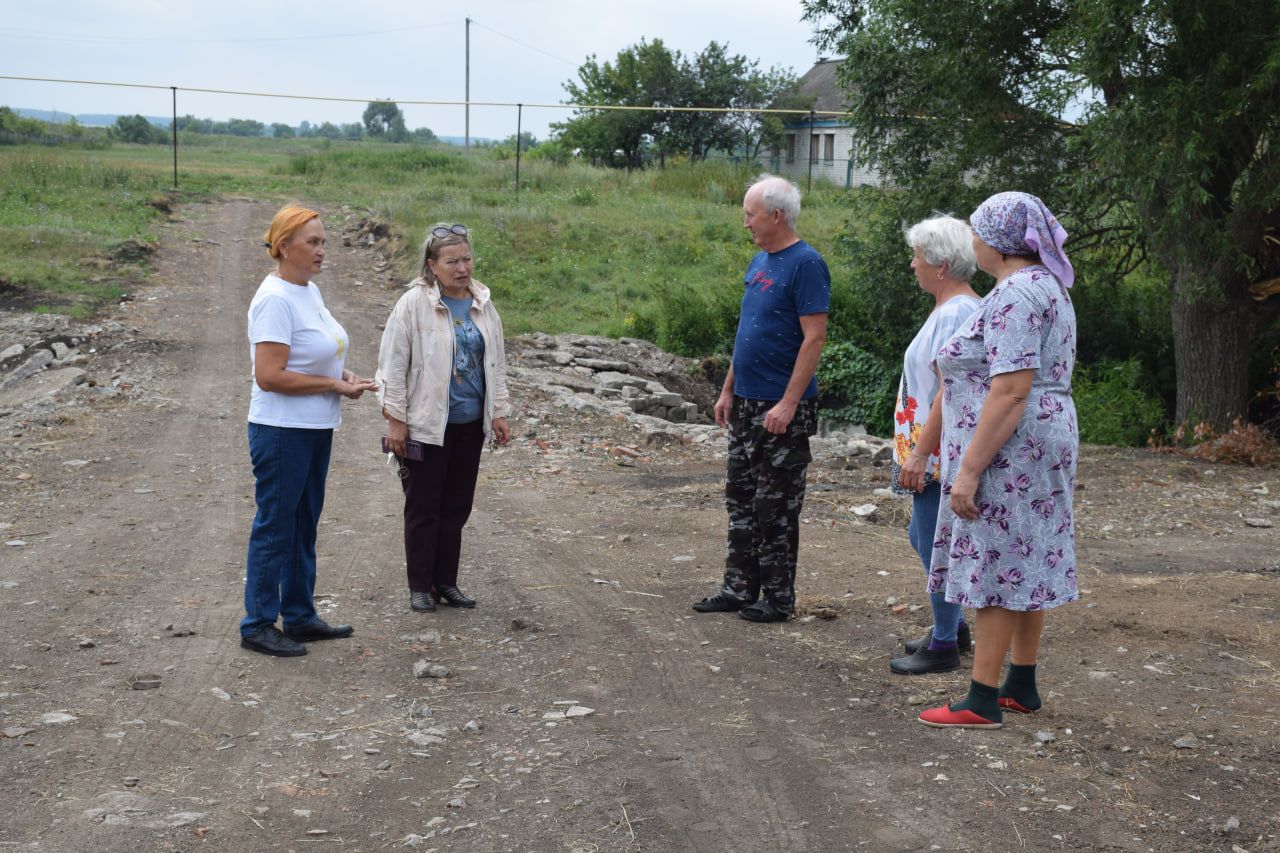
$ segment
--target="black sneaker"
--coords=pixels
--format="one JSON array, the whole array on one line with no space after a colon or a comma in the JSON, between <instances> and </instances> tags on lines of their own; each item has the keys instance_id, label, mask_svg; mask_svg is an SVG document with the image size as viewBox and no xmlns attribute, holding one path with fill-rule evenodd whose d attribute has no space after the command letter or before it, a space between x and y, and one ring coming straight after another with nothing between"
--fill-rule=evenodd
<instances>
[{"instance_id":1,"label":"black sneaker","mask_svg":"<svg viewBox=\"0 0 1280 853\"><path fill-rule=\"evenodd\" d=\"M961 667L960 657L957 648L933 650L926 647L917 650L909 656L891 660L890 669L894 672L900 674L916 674L939 673L954 671Z\"/></svg>"},{"instance_id":2,"label":"black sneaker","mask_svg":"<svg viewBox=\"0 0 1280 853\"><path fill-rule=\"evenodd\" d=\"M957 651L961 654L966 653L971 650L972 643L970 629L968 623L960 623L957 634ZM904 642L904 647L908 654L913 654L922 649L927 649L933 639L932 624L921 639Z\"/></svg>"},{"instance_id":3,"label":"black sneaker","mask_svg":"<svg viewBox=\"0 0 1280 853\"><path fill-rule=\"evenodd\" d=\"M722 591L691 605L694 610L701 613L722 612L736 612L753 603Z\"/></svg>"}]
</instances>

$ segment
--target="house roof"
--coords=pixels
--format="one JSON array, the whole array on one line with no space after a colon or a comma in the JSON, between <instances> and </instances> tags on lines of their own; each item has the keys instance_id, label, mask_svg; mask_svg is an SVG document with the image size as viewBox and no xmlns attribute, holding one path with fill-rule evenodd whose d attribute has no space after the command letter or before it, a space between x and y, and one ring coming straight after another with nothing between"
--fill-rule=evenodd
<instances>
[{"instance_id":1,"label":"house roof","mask_svg":"<svg viewBox=\"0 0 1280 853\"><path fill-rule=\"evenodd\" d=\"M812 108L817 111L845 111L847 107L845 95L836 78L836 72L845 59L837 58L820 60L799 80L797 90L802 95L817 97Z\"/></svg>"}]
</instances>

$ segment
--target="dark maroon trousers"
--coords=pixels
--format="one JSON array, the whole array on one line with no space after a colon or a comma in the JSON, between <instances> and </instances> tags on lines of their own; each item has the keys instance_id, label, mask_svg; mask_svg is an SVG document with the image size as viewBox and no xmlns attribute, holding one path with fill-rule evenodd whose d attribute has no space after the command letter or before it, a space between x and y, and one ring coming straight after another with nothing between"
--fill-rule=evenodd
<instances>
[{"instance_id":1,"label":"dark maroon trousers","mask_svg":"<svg viewBox=\"0 0 1280 853\"><path fill-rule=\"evenodd\" d=\"M443 446L425 445L424 461L401 460L409 475L401 481L405 495L404 530L408 585L411 592L429 592L436 587L457 585L462 530L472 509L484 436L483 419L465 424L447 424Z\"/></svg>"}]
</instances>

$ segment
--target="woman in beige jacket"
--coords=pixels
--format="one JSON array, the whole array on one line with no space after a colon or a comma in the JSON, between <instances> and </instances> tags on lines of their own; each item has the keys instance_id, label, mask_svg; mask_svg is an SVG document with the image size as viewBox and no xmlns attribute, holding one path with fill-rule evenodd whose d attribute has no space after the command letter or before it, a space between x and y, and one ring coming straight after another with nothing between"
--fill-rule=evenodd
<instances>
[{"instance_id":1,"label":"woman in beige jacket","mask_svg":"<svg viewBox=\"0 0 1280 853\"><path fill-rule=\"evenodd\" d=\"M462 530L472 509L481 451L490 433L498 446L510 440L506 418L510 411L502 324L487 287L472 278L473 261L468 229L460 224L438 223L429 229L418 256L420 273L392 310L381 340L377 378L383 414L387 421L386 448L398 457L405 499L404 535L411 608L418 611L434 611L437 600L454 607L475 607L475 601L458 590L457 579Z\"/></svg>"}]
</instances>

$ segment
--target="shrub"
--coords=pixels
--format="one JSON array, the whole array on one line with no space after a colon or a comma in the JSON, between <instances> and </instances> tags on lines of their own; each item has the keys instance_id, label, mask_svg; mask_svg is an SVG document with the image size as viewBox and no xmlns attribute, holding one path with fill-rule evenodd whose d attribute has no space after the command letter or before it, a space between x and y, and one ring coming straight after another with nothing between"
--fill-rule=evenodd
<instances>
[{"instance_id":1,"label":"shrub","mask_svg":"<svg viewBox=\"0 0 1280 853\"><path fill-rule=\"evenodd\" d=\"M657 311L658 345L670 352L691 357L714 352L721 337L712 304L697 291L687 286L665 286L657 292Z\"/></svg>"},{"instance_id":2,"label":"shrub","mask_svg":"<svg viewBox=\"0 0 1280 853\"><path fill-rule=\"evenodd\" d=\"M1259 425L1246 423L1237 417L1229 430L1219 435L1209 423L1201 422L1190 428L1185 423L1178 426L1169 437L1169 443L1155 435L1149 442L1154 449L1167 452L1183 453L1207 462L1261 466L1272 466L1280 464L1280 445L1275 436Z\"/></svg>"},{"instance_id":3,"label":"shrub","mask_svg":"<svg viewBox=\"0 0 1280 853\"><path fill-rule=\"evenodd\" d=\"M887 437L893 434L892 420L896 388L896 374L888 370L882 362L866 350L850 342L845 341L829 342L824 349L818 371L820 414L842 422L863 424L871 434Z\"/></svg>"},{"instance_id":4,"label":"shrub","mask_svg":"<svg viewBox=\"0 0 1280 853\"><path fill-rule=\"evenodd\" d=\"M1159 434L1165 428L1167 415L1163 400L1151 391L1138 359L1132 358L1122 362L1103 361L1093 365L1077 369L1073 377L1073 396L1076 406L1081 440L1088 443L1128 446L1143 446L1153 434Z\"/></svg>"}]
</instances>

